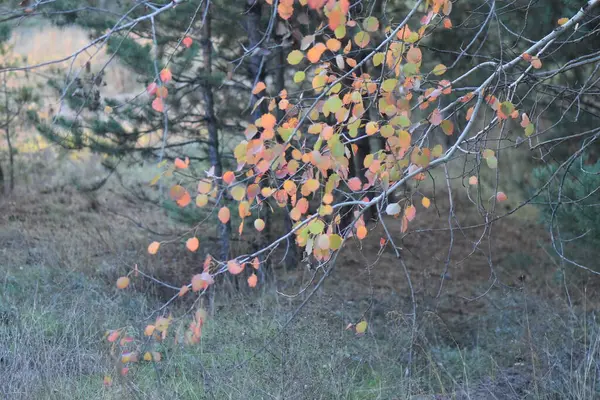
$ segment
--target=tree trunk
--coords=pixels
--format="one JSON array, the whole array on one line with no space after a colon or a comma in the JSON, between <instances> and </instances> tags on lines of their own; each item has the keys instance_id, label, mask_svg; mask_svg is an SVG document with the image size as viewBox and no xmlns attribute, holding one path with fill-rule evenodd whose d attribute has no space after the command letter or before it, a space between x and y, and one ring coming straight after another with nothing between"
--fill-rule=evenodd
<instances>
[{"instance_id":1,"label":"tree trunk","mask_svg":"<svg viewBox=\"0 0 600 400\"><path fill-rule=\"evenodd\" d=\"M11 136L10 125L11 121L10 120L11 117L9 109L9 99L6 72L3 75L3 83L5 106L4 105L5 113L5 125L4 127L8 152L9 156L9 192L13 192L15 182L14 153L13 149L10 134ZM0 183L3 183L3 177Z\"/></svg>"},{"instance_id":2,"label":"tree trunk","mask_svg":"<svg viewBox=\"0 0 600 400\"><path fill-rule=\"evenodd\" d=\"M276 57L274 57L275 65L275 92L278 94L285 89L285 67L287 64L286 55L283 46L279 46L277 50ZM287 239L286 244L285 256L283 261L286 269L293 269L297 267L299 260L298 254L299 250L296 244L293 235ZM289 210L287 206L283 211L284 213L284 234L291 232L293 228L293 222L289 215ZM277 108L277 120L281 120L284 116L285 112ZM286 159L291 159L291 148L286 151ZM269 237L269 241L271 241L272 237Z\"/></svg>"},{"instance_id":3,"label":"tree trunk","mask_svg":"<svg viewBox=\"0 0 600 400\"><path fill-rule=\"evenodd\" d=\"M208 152L210 162L216 177L221 177L223 173L223 169L219 149L219 136L217 119L215 114L214 97L213 89L210 83L207 81L202 84L203 95L205 104L205 117L209 138ZM202 30L203 35L201 45L204 64L204 72L208 77L212 72L212 45L211 16L210 9L206 9L206 16ZM231 226L230 222L224 224L219 222L218 228L219 246L219 257L221 261L226 261L229 259ZM209 306L213 315L214 313L214 287L209 294ZM206 2L206 7L210 7L210 2Z\"/></svg>"},{"instance_id":4,"label":"tree trunk","mask_svg":"<svg viewBox=\"0 0 600 400\"><path fill-rule=\"evenodd\" d=\"M248 48L251 53L248 71L249 79L253 82L252 86L259 82L264 80L265 73L263 52L258 49L262 36L260 29L260 22L262 9L261 4L258 0L246 0L245 8L246 20L246 28L249 41ZM271 219L269 213L269 207L262 207L262 211L259 216L264 220L267 228L265 234L260 236L258 242L258 248L264 248L268 243L268 238L267 233L271 228ZM268 257L260 256L261 266L259 270L261 280L265 279L265 272L270 270ZM251 123L253 123L262 116L264 109L263 105L259 105L251 114ZM252 110L259 99L259 95L251 94L249 107ZM262 188L265 184L265 174L259 184Z\"/></svg>"}]
</instances>

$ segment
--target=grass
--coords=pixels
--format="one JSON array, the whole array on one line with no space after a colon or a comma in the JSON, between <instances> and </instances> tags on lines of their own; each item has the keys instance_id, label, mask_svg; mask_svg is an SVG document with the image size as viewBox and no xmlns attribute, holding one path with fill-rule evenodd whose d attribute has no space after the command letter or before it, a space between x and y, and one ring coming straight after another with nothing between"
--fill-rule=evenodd
<instances>
[{"instance_id":1,"label":"grass","mask_svg":"<svg viewBox=\"0 0 600 400\"><path fill-rule=\"evenodd\" d=\"M150 399L203 399L207 398L256 399L270 398L287 399L393 399L428 393L446 396L441 398L471 398L593 399L598 395L597 374L599 337L594 314L568 315L560 304L544 301L526 292L508 297L495 292L489 299L495 307L487 307L487 313L459 329L433 313L425 313L420 321L413 362L409 364L405 355L410 343L410 326L401 313L391 311L369 319L371 325L366 336L357 337L344 329L344 323L360 313L359 304L343 304L326 292L314 303L283 333L274 337L299 301L286 301L266 288L260 293L231 295L219 304L219 311L207 324L201 344L195 347L168 345L159 348L165 359L157 364L139 363L125 379L118 376L104 335L107 329L118 327L142 328L145 316L160 304L160 298L137 290L118 291L111 282L84 273L57 268L42 259L31 265L2 265L2 301L0 311L0 367L3 377L0 388L3 399L118 399L128 397ZM112 386L104 387L102 381L105 375L115 376ZM171 310L183 314L183 304ZM411 377L404 374L410 365Z\"/></svg>"},{"instance_id":2,"label":"grass","mask_svg":"<svg viewBox=\"0 0 600 400\"><path fill-rule=\"evenodd\" d=\"M362 399L594 399L600 395L598 381L600 336L595 319L598 302L595 280L570 270L557 280L560 265L548 253L536 227L517 220L496 223L494 264L504 283L525 274L528 278L519 284L494 287L483 299L469 303L459 297L486 292L489 284L485 259L474 255L455 265L443 296L437 304L433 296L438 288L436 257L416 259L411 255L421 249L435 249L444 238L431 232L425 236L407 237L404 243L419 302L419 319L410 360L412 335L406 283L391 252L384 252L375 266L367 268L378 250L380 233L375 229L359 247L351 244L342 254L335 274L288 328L278 333L304 297L290 299L274 293L276 289L290 294L307 282L304 271L278 272L275 281L255 291L232 292L226 284L217 294L216 315L207 321L199 346L155 344L163 359L158 363L141 362L132 366L126 378L118 375L119 366L104 335L108 329L123 328L133 333L142 331L150 314L172 295L137 277L126 291L117 290L113 283L136 263L146 271L178 285L187 281L203 261L203 254L191 255L175 244L162 248L157 257L149 257L144 250L151 237L130 219L175 236L177 227L163 214L121 201L110 190L91 199L64 184L64 178L78 171L82 180L98 171L84 168L78 161L54 170L56 177L30 174L30 182L0 204L0 398L16 399ZM177 317L195 307L192 296L166 309ZM366 336L358 337L344 327L364 318L370 323ZM468 208L457 193L457 219L469 218ZM471 250L457 238L455 257ZM102 385L105 375L114 378L111 386ZM442 196L436 202L444 216ZM23 172L34 165L23 161ZM110 212L111 207L131 220ZM210 249L210 239L204 239L204 246ZM421 217L434 218L433 213Z\"/></svg>"}]
</instances>

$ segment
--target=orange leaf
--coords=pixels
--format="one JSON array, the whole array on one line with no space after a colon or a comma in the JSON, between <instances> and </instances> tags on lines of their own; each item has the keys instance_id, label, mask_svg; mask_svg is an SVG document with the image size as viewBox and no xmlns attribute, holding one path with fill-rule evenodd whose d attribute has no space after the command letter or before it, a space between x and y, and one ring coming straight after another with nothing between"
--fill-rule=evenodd
<instances>
[{"instance_id":1,"label":"orange leaf","mask_svg":"<svg viewBox=\"0 0 600 400\"><path fill-rule=\"evenodd\" d=\"M153 255L156 254L160 246L160 243L156 241L153 241L148 247L148 253Z\"/></svg>"},{"instance_id":2,"label":"orange leaf","mask_svg":"<svg viewBox=\"0 0 600 400\"><path fill-rule=\"evenodd\" d=\"M318 63L322 55L327 48L325 44L321 43L316 43L307 53L307 59L312 63Z\"/></svg>"},{"instance_id":3,"label":"orange leaf","mask_svg":"<svg viewBox=\"0 0 600 400\"><path fill-rule=\"evenodd\" d=\"M362 187L362 183L360 179L356 177L352 178L348 181L348 187L353 191L359 191Z\"/></svg>"},{"instance_id":4,"label":"orange leaf","mask_svg":"<svg viewBox=\"0 0 600 400\"><path fill-rule=\"evenodd\" d=\"M379 130L379 125L375 122L371 121L367 123L366 128L366 132L368 136L370 136L378 132Z\"/></svg>"},{"instance_id":5,"label":"orange leaf","mask_svg":"<svg viewBox=\"0 0 600 400\"><path fill-rule=\"evenodd\" d=\"M188 205L191 201L191 197L188 191L183 187L179 185L174 185L170 190L170 196L180 207L184 207Z\"/></svg>"},{"instance_id":6,"label":"orange leaf","mask_svg":"<svg viewBox=\"0 0 600 400\"><path fill-rule=\"evenodd\" d=\"M129 284L130 283L130 279L128 277L124 276L125 277L119 277L116 283L117 288L121 289L125 289Z\"/></svg>"},{"instance_id":7,"label":"orange leaf","mask_svg":"<svg viewBox=\"0 0 600 400\"><path fill-rule=\"evenodd\" d=\"M253 288L256 287L258 280L257 275L253 273L247 280L249 287Z\"/></svg>"},{"instance_id":8,"label":"orange leaf","mask_svg":"<svg viewBox=\"0 0 600 400\"><path fill-rule=\"evenodd\" d=\"M235 174L231 171L227 171L223 174L223 178L222 176L224 182L229 185L235 180Z\"/></svg>"},{"instance_id":9,"label":"orange leaf","mask_svg":"<svg viewBox=\"0 0 600 400\"><path fill-rule=\"evenodd\" d=\"M197 274L193 276L191 281L192 285L192 289L195 293L203 289L207 286L205 280L203 279L202 274Z\"/></svg>"},{"instance_id":10,"label":"orange leaf","mask_svg":"<svg viewBox=\"0 0 600 400\"><path fill-rule=\"evenodd\" d=\"M469 184L472 185L477 185L478 183L478 178L475 176L471 176L469 179Z\"/></svg>"},{"instance_id":11,"label":"orange leaf","mask_svg":"<svg viewBox=\"0 0 600 400\"><path fill-rule=\"evenodd\" d=\"M407 53L406 58L409 63L417 64L421 62L422 58L422 53L420 49L416 47L411 47Z\"/></svg>"},{"instance_id":12,"label":"orange leaf","mask_svg":"<svg viewBox=\"0 0 600 400\"><path fill-rule=\"evenodd\" d=\"M252 94L256 94L255 95L265 90L266 86L264 82L261 81L257 83L252 92Z\"/></svg>"},{"instance_id":13,"label":"orange leaf","mask_svg":"<svg viewBox=\"0 0 600 400\"><path fill-rule=\"evenodd\" d=\"M262 127L266 130L273 130L276 124L276 117L273 115L269 113L262 115L261 120Z\"/></svg>"},{"instance_id":14,"label":"orange leaf","mask_svg":"<svg viewBox=\"0 0 600 400\"><path fill-rule=\"evenodd\" d=\"M193 41L191 37L187 36L183 39L182 43L186 48L190 48L192 45Z\"/></svg>"},{"instance_id":15,"label":"orange leaf","mask_svg":"<svg viewBox=\"0 0 600 400\"><path fill-rule=\"evenodd\" d=\"M157 88L156 93L157 97L163 98L163 99L167 98L168 94L168 90L166 86L161 86Z\"/></svg>"},{"instance_id":16,"label":"orange leaf","mask_svg":"<svg viewBox=\"0 0 600 400\"><path fill-rule=\"evenodd\" d=\"M218 213L218 219L219 219L221 223L226 224L230 219L230 210L226 207L225 206L221 208Z\"/></svg>"},{"instance_id":17,"label":"orange leaf","mask_svg":"<svg viewBox=\"0 0 600 400\"><path fill-rule=\"evenodd\" d=\"M240 274L243 270L244 269L244 265L240 264L237 260L229 260L227 264L228 270L231 274L235 275Z\"/></svg>"},{"instance_id":18,"label":"orange leaf","mask_svg":"<svg viewBox=\"0 0 600 400\"><path fill-rule=\"evenodd\" d=\"M429 198L425 197L423 197L422 202L423 207L428 208L430 207L431 202Z\"/></svg>"},{"instance_id":19,"label":"orange leaf","mask_svg":"<svg viewBox=\"0 0 600 400\"><path fill-rule=\"evenodd\" d=\"M258 257L255 257L252 262L252 267L256 270L258 270L260 266L260 263Z\"/></svg>"},{"instance_id":20,"label":"orange leaf","mask_svg":"<svg viewBox=\"0 0 600 400\"><path fill-rule=\"evenodd\" d=\"M360 240L364 239L367 235L368 232L366 227L363 225L362 225L357 228L357 238Z\"/></svg>"},{"instance_id":21,"label":"orange leaf","mask_svg":"<svg viewBox=\"0 0 600 400\"><path fill-rule=\"evenodd\" d=\"M496 194L496 198L498 202L503 202L507 200L507 195L503 192L499 192Z\"/></svg>"},{"instance_id":22,"label":"orange leaf","mask_svg":"<svg viewBox=\"0 0 600 400\"><path fill-rule=\"evenodd\" d=\"M332 11L331 11L329 15L328 25L331 30L334 31L341 24L344 19L344 15L341 10L337 9L336 9Z\"/></svg>"},{"instance_id":23,"label":"orange leaf","mask_svg":"<svg viewBox=\"0 0 600 400\"><path fill-rule=\"evenodd\" d=\"M186 247L189 251L194 252L198 250L199 246L199 242L198 238L194 237L190 238L186 241Z\"/></svg>"},{"instance_id":24,"label":"orange leaf","mask_svg":"<svg viewBox=\"0 0 600 400\"><path fill-rule=\"evenodd\" d=\"M336 52L340 50L341 46L341 42L338 40L334 38L329 38L331 39L327 40L326 45L329 50L333 52Z\"/></svg>"},{"instance_id":25,"label":"orange leaf","mask_svg":"<svg viewBox=\"0 0 600 400\"><path fill-rule=\"evenodd\" d=\"M183 296L189 291L189 287L187 285L183 285L180 290L178 296L181 297Z\"/></svg>"},{"instance_id":26,"label":"orange leaf","mask_svg":"<svg viewBox=\"0 0 600 400\"><path fill-rule=\"evenodd\" d=\"M409 205L405 210L404 214L408 221L412 221L415 218L416 214L416 209L413 205Z\"/></svg>"},{"instance_id":27,"label":"orange leaf","mask_svg":"<svg viewBox=\"0 0 600 400\"><path fill-rule=\"evenodd\" d=\"M176 158L174 164L175 168L180 169L184 169L188 168L189 164L189 159L187 156L185 161L180 159L181 158Z\"/></svg>"},{"instance_id":28,"label":"orange leaf","mask_svg":"<svg viewBox=\"0 0 600 400\"><path fill-rule=\"evenodd\" d=\"M147 325L144 331L144 335L147 336L152 336L155 330L155 326L150 324L148 325Z\"/></svg>"},{"instance_id":29,"label":"orange leaf","mask_svg":"<svg viewBox=\"0 0 600 400\"><path fill-rule=\"evenodd\" d=\"M466 116L466 120L469 121L471 118L474 111L474 107L470 107L467 112Z\"/></svg>"}]
</instances>

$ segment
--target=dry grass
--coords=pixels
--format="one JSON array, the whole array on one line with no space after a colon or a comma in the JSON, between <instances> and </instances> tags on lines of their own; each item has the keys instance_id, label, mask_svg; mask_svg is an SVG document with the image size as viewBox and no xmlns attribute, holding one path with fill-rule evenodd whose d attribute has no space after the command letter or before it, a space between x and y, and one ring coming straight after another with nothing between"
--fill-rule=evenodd
<instances>
[{"instance_id":1,"label":"dry grass","mask_svg":"<svg viewBox=\"0 0 600 400\"><path fill-rule=\"evenodd\" d=\"M135 264L179 286L197 271L206 250L214 246L208 238L197 257L187 254L179 242L164 248L157 257L149 257L144 250L153 235L133 224L131 219L174 236L180 228L161 212L127 202L114 193L125 194L116 184L92 197L79 193L68 184L74 175L83 182L99 175L94 162L44 160L44 170L39 170L34 159L21 158L21 169L31 180L0 204L0 372L0 394L10 399L117 399L128 397L151 399L193 399L216 398L249 399L277 398L294 399L402 399L421 394L424 398L519 399L596 399L599 337L594 318L598 301L595 279L569 272L567 280L573 306L569 308L562 281L556 279L557 266L546 252L545 236L540 226L514 218L493 225L492 254L471 253L473 240L481 233L476 228L457 231L450 278L440 299L435 299L448 244L448 231L425 232L405 237L403 245L419 303L419 318L412 363L407 358L410 345L409 294L403 271L389 250L377 259L381 227L376 227L363 244L351 243L340 258L336 272L293 324L281 334L276 333L304 297L289 299L273 294L274 287L291 294L309 279L305 270L278 273L275 282L253 293L218 292L217 314L207 324L200 347L192 348L167 345L160 349L165 359L155 368L148 364L133 368L127 379L116 378L112 387L102 387L102 377L116 373L104 332L120 326L138 330L148 322L143 318L168 295L149 283L137 278L129 290L117 291L113 281ZM433 210L419 212L421 226L444 225L448 198L439 194L435 200L440 216ZM467 200L456 191L457 218L464 227L477 221ZM462 299L483 293L489 285L489 255L504 286L496 286L481 300L469 302ZM348 323L357 321L364 315L369 322L368 335L359 338L344 329ZM178 302L169 310L180 316L189 303ZM388 226L398 238L398 224L389 218ZM410 365L410 378L404 374Z\"/></svg>"}]
</instances>

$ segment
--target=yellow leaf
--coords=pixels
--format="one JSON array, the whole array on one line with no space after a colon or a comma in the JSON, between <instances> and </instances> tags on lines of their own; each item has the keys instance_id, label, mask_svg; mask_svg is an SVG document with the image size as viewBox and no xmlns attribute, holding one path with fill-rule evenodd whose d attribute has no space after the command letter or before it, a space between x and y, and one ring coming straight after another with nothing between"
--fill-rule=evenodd
<instances>
[{"instance_id":1,"label":"yellow leaf","mask_svg":"<svg viewBox=\"0 0 600 400\"><path fill-rule=\"evenodd\" d=\"M246 193L246 189L244 186L238 185L232 188L230 192L233 199L237 201L241 201L244 197Z\"/></svg>"},{"instance_id":2,"label":"yellow leaf","mask_svg":"<svg viewBox=\"0 0 600 400\"><path fill-rule=\"evenodd\" d=\"M438 64L433 68L432 73L437 76L444 74L447 70L447 68L446 66L442 64Z\"/></svg>"},{"instance_id":3,"label":"yellow leaf","mask_svg":"<svg viewBox=\"0 0 600 400\"><path fill-rule=\"evenodd\" d=\"M428 208L430 207L431 202L429 198L425 197L423 197L422 202L423 207Z\"/></svg>"},{"instance_id":4,"label":"yellow leaf","mask_svg":"<svg viewBox=\"0 0 600 400\"><path fill-rule=\"evenodd\" d=\"M294 50L288 54L287 59L288 63L291 65L296 65L300 63L304 57L303 53L298 50Z\"/></svg>"},{"instance_id":5,"label":"yellow leaf","mask_svg":"<svg viewBox=\"0 0 600 400\"><path fill-rule=\"evenodd\" d=\"M366 329L367 329L368 325L366 321L360 321L356 326L356 332L357 334L361 334L365 333Z\"/></svg>"},{"instance_id":6,"label":"yellow leaf","mask_svg":"<svg viewBox=\"0 0 600 400\"><path fill-rule=\"evenodd\" d=\"M304 71L297 71L294 75L293 79L295 83L299 83L303 81L304 81L306 75Z\"/></svg>"},{"instance_id":7,"label":"yellow leaf","mask_svg":"<svg viewBox=\"0 0 600 400\"><path fill-rule=\"evenodd\" d=\"M364 20L363 25L364 29L369 32L374 32L378 30L379 28L379 22L377 18L372 16L370 16Z\"/></svg>"}]
</instances>

